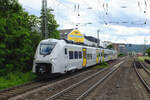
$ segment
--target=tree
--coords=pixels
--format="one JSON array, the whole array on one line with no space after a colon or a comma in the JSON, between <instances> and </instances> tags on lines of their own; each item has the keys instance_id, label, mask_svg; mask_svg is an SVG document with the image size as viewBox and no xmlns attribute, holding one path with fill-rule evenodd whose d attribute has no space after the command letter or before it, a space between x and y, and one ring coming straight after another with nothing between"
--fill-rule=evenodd
<instances>
[{"instance_id":1,"label":"tree","mask_svg":"<svg viewBox=\"0 0 150 100\"><path fill-rule=\"evenodd\" d=\"M54 38L59 39L60 38L59 31L57 29L59 26L56 21L55 18L56 17L52 14L51 13L52 9L49 9L48 7L47 11L47 15L48 27L47 25L48 29L48 37L50 38ZM43 26L44 22L43 23L42 17L44 14L43 9L42 11L41 15L42 13L41 20L41 26ZM45 27L41 27L41 31L42 29L43 28Z\"/></svg>"},{"instance_id":2,"label":"tree","mask_svg":"<svg viewBox=\"0 0 150 100\"><path fill-rule=\"evenodd\" d=\"M113 45L111 44L106 47L108 49L114 49Z\"/></svg>"},{"instance_id":3,"label":"tree","mask_svg":"<svg viewBox=\"0 0 150 100\"><path fill-rule=\"evenodd\" d=\"M34 54L36 47L40 40L40 35L35 31L31 31L31 27L35 24L33 20L29 19L32 17L33 19L33 16L28 15L28 13L23 10L21 6L18 2L17 0L0 0L0 8L1 6L0 15L0 56L0 75L4 75L7 73L15 71L27 71L27 69L31 69L32 67L32 62Z\"/></svg>"},{"instance_id":4,"label":"tree","mask_svg":"<svg viewBox=\"0 0 150 100\"><path fill-rule=\"evenodd\" d=\"M150 49L149 47L146 51L146 52L150 58Z\"/></svg>"}]
</instances>

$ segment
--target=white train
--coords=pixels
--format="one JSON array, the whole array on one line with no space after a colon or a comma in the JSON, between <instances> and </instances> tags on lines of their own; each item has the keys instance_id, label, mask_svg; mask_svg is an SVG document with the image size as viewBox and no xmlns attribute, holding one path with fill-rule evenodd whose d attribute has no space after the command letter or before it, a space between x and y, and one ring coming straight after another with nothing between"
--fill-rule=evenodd
<instances>
[{"instance_id":1,"label":"white train","mask_svg":"<svg viewBox=\"0 0 150 100\"><path fill-rule=\"evenodd\" d=\"M73 71L77 69L80 69L94 65L95 65L102 62L112 60L117 58L117 52L113 50L106 49L94 47L91 47L83 45L76 44L70 43L64 40L51 39L47 39L41 41L38 46L35 54L35 58L33 64L33 72L36 73L41 76L48 76L54 74L56 74L65 73L69 71Z\"/></svg>"}]
</instances>

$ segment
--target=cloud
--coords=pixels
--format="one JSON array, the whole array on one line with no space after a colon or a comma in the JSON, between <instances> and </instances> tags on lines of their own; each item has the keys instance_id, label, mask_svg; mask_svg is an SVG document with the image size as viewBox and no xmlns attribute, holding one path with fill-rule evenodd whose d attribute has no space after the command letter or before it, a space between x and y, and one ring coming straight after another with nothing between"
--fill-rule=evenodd
<instances>
[{"instance_id":1,"label":"cloud","mask_svg":"<svg viewBox=\"0 0 150 100\"><path fill-rule=\"evenodd\" d=\"M101 40L105 40L114 42L118 42L124 43L122 42L131 43L139 43L139 44L143 43L143 38L146 37L148 38L146 39L150 39L150 30L149 32L150 26L150 13L146 13L150 11L150 6L145 6L145 5L144 1L132 0L48 0L48 7L50 7L54 10L53 14L54 14L57 21L60 25L59 29L74 28L77 23L80 23L79 28L80 31L86 35L90 35L96 37L97 37L97 30L100 30L100 36ZM42 0L32 0L19 0L19 1L23 6L30 14L34 14L40 17L40 13ZM87 24L85 23L90 23L89 22L93 24ZM79 4L79 8L78 10L78 6ZM150 5L150 2L146 2L149 3ZM139 2L140 6L138 4Z\"/></svg>"}]
</instances>

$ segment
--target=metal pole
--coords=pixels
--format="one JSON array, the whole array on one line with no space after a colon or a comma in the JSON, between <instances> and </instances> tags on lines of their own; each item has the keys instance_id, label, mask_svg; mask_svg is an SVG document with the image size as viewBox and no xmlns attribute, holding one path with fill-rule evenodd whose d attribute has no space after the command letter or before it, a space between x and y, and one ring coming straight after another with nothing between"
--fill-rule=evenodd
<instances>
[{"instance_id":1,"label":"metal pole","mask_svg":"<svg viewBox=\"0 0 150 100\"><path fill-rule=\"evenodd\" d=\"M46 15L45 20L45 39L49 38L48 37L48 25L47 12L47 0L45 0L45 17Z\"/></svg>"},{"instance_id":2,"label":"metal pole","mask_svg":"<svg viewBox=\"0 0 150 100\"><path fill-rule=\"evenodd\" d=\"M99 47L99 30L97 30L97 47Z\"/></svg>"},{"instance_id":3,"label":"metal pole","mask_svg":"<svg viewBox=\"0 0 150 100\"><path fill-rule=\"evenodd\" d=\"M42 30L43 36L46 40L48 37L48 27L47 14L47 0L42 0Z\"/></svg>"}]
</instances>

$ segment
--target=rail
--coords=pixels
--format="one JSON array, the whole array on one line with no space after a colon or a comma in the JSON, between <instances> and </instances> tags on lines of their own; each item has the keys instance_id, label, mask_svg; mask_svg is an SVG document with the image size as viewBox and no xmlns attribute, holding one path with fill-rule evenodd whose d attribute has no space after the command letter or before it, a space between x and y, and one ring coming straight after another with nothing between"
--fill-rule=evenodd
<instances>
[{"instance_id":1,"label":"rail","mask_svg":"<svg viewBox=\"0 0 150 100\"><path fill-rule=\"evenodd\" d=\"M79 86L80 87L84 88L82 87L83 83L85 84L89 84L85 81L89 81L89 80L94 78L97 77L98 82L96 81L93 85L93 86L88 89L80 94L79 92L75 92L72 92L72 94L74 93L74 96L76 95L76 97L74 97L73 98L77 100L80 100L82 98L92 90L98 85L104 81L106 79L115 71L118 69L120 64L124 62L123 60L122 62L121 62L113 67L112 69L111 67L111 71L108 71L110 72L106 74L103 78L99 80L98 74L99 76L99 74L107 70L107 69L100 70L100 71L90 76L89 76L83 80L82 80L77 83L76 83L65 89L52 96L49 97L45 100L51 100L59 98L59 97L62 98L62 94L63 95L67 93L71 93L70 91L73 91L71 90L76 89L78 87L78 89L80 89ZM66 95L69 96L71 95ZM83 91L82 89L81 91ZM67 98L69 98L68 96Z\"/></svg>"},{"instance_id":2,"label":"rail","mask_svg":"<svg viewBox=\"0 0 150 100\"><path fill-rule=\"evenodd\" d=\"M136 72L142 83L145 87L148 92L150 93L150 87L147 83L146 81L142 76L138 70L136 64L135 60L134 62L134 68ZM143 69L144 69L143 65L140 63ZM145 72L147 72L146 70Z\"/></svg>"}]
</instances>

